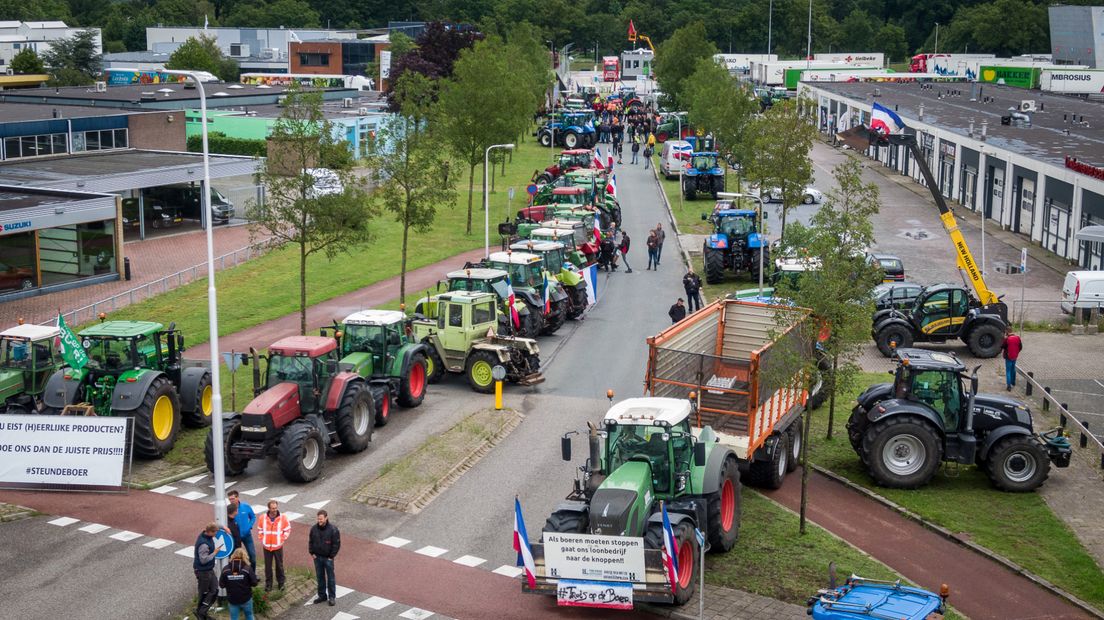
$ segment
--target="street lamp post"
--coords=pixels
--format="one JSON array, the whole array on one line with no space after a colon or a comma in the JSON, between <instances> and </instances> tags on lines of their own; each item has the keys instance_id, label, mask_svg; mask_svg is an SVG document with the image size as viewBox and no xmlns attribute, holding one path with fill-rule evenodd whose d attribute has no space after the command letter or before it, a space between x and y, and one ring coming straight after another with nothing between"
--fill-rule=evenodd
<instances>
[{"instance_id":1,"label":"street lamp post","mask_svg":"<svg viewBox=\"0 0 1104 620\"><path fill-rule=\"evenodd\" d=\"M516 146L512 143L506 144L490 145L485 152L484 179L483 189L484 197L485 221L485 258L489 256L489 180L488 176L489 158L489 154L491 150L500 148L502 149L511 150Z\"/></svg>"},{"instance_id":2,"label":"street lamp post","mask_svg":"<svg viewBox=\"0 0 1104 620\"><path fill-rule=\"evenodd\" d=\"M768 34L767 55L767 59L769 62L770 58L772 40L773 2L774 0L769 0L768 23Z\"/></svg>"},{"instance_id":3,"label":"street lamp post","mask_svg":"<svg viewBox=\"0 0 1104 620\"><path fill-rule=\"evenodd\" d=\"M763 222L765 205L760 195L753 195L740 193L722 192L718 192L718 198L730 198L734 199L745 198L753 198L759 203L758 216L758 233L765 236ZM759 265L758 274L758 296L762 300L764 285L764 252L762 247L758 254Z\"/></svg>"}]
</instances>

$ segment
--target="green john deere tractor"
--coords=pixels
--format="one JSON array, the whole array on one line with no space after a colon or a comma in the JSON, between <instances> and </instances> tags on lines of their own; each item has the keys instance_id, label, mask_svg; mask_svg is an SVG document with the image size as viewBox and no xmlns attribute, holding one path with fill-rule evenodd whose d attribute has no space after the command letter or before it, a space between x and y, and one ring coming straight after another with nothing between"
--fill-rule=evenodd
<instances>
[{"instance_id":1,"label":"green john deere tractor","mask_svg":"<svg viewBox=\"0 0 1104 620\"><path fill-rule=\"evenodd\" d=\"M515 298L523 299L530 307L543 314L542 335L551 335L560 329L566 321L569 308L569 298L561 285L553 278L549 280L549 300L547 313L544 310L545 306L543 294L544 280L544 265L542 257L525 252L508 251L506 252L493 252L484 262L484 266L509 272L510 285L515 293Z\"/></svg>"},{"instance_id":2,"label":"green john deere tractor","mask_svg":"<svg viewBox=\"0 0 1104 620\"><path fill-rule=\"evenodd\" d=\"M183 367L181 363L185 340L172 323L166 330L161 323L138 321L105 321L82 330L78 335L90 361L81 369L66 367L54 373L48 380L44 397L44 414L73 413L104 416L128 416L134 418L134 455L146 458L162 458L173 446L182 423L192 427L209 426L211 422L212 392L210 370L200 366Z\"/></svg>"},{"instance_id":3,"label":"green john deere tractor","mask_svg":"<svg viewBox=\"0 0 1104 620\"><path fill-rule=\"evenodd\" d=\"M536 255L542 258L547 277L555 279L567 294L568 304L566 315L567 319L576 319L584 313L589 304L586 282L583 277L566 258L564 244L558 242L526 240L517 242L509 247L513 251Z\"/></svg>"},{"instance_id":4,"label":"green john deere tractor","mask_svg":"<svg viewBox=\"0 0 1104 620\"><path fill-rule=\"evenodd\" d=\"M63 365L55 342L60 333L57 327L21 324L0 332L0 413L19 414L35 413L39 411L48 378Z\"/></svg>"},{"instance_id":5,"label":"green john deere tractor","mask_svg":"<svg viewBox=\"0 0 1104 620\"><path fill-rule=\"evenodd\" d=\"M389 423L392 397L400 407L411 408L419 406L424 399L430 362L428 346L413 341L409 318L401 311L376 310L364 310L348 315L339 326L335 324L334 331L339 341L341 357L338 368L366 378L375 403L375 426L384 426Z\"/></svg>"}]
</instances>

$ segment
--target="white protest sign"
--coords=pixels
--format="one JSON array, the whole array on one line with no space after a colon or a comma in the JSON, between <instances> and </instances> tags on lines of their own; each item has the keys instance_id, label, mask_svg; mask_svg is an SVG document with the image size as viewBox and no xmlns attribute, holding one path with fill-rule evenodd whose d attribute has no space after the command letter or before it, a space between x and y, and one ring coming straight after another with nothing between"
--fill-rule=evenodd
<instances>
[{"instance_id":1,"label":"white protest sign","mask_svg":"<svg viewBox=\"0 0 1104 620\"><path fill-rule=\"evenodd\" d=\"M64 485L70 486L121 487L125 462L128 419L121 418L28 415L8 415L0 417L0 484L19 487Z\"/></svg>"},{"instance_id":2,"label":"white protest sign","mask_svg":"<svg viewBox=\"0 0 1104 620\"><path fill-rule=\"evenodd\" d=\"M391 59L392 55L391 51L385 50L380 52L380 58L379 62L380 76L381 81L384 80L389 79L391 67Z\"/></svg>"},{"instance_id":3,"label":"white protest sign","mask_svg":"<svg viewBox=\"0 0 1104 620\"><path fill-rule=\"evenodd\" d=\"M632 582L645 580L645 558L643 537L608 536L543 532L543 538L545 562L548 577L555 578Z\"/></svg>"},{"instance_id":4,"label":"white protest sign","mask_svg":"<svg viewBox=\"0 0 1104 620\"><path fill-rule=\"evenodd\" d=\"M557 584L557 603L561 606L596 607L628 610L633 608L633 589L631 583L582 581L561 579Z\"/></svg>"}]
</instances>

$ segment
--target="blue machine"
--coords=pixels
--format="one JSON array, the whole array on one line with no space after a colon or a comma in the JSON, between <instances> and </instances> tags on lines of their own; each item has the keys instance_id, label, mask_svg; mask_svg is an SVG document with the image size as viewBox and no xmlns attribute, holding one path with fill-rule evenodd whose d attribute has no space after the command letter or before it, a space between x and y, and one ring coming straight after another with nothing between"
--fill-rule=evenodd
<instances>
[{"instance_id":1,"label":"blue machine","mask_svg":"<svg viewBox=\"0 0 1104 620\"><path fill-rule=\"evenodd\" d=\"M809 607L808 613L816 620L846 620L869 619L922 620L942 618L946 607L945 596L921 589L902 585L898 582L875 581L853 576L841 587L823 591L808 601Z\"/></svg>"},{"instance_id":2,"label":"blue machine","mask_svg":"<svg viewBox=\"0 0 1104 620\"><path fill-rule=\"evenodd\" d=\"M683 171L682 182L682 189L684 196L687 200L693 200L698 192L711 194L714 199L718 199L718 193L725 191L725 182L724 171L719 162L717 152L711 151L696 151L690 153L688 161Z\"/></svg>"},{"instance_id":3,"label":"blue machine","mask_svg":"<svg viewBox=\"0 0 1104 620\"><path fill-rule=\"evenodd\" d=\"M758 231L758 214L755 210L735 209L716 209L710 214L703 214L702 219L713 223L714 232L705 238L703 249L703 261L706 281L711 284L721 283L724 278L724 271L729 270L737 272L746 271L754 278L758 278L760 266L760 253L762 253L762 264L765 270L769 265L769 242L766 236Z\"/></svg>"},{"instance_id":4,"label":"blue machine","mask_svg":"<svg viewBox=\"0 0 1104 620\"><path fill-rule=\"evenodd\" d=\"M593 118L593 113L588 111L569 111L567 112L557 112L545 121L534 134L538 139L539 144L545 147L562 146L568 149L583 148L590 148L597 143L597 134L594 127Z\"/></svg>"}]
</instances>

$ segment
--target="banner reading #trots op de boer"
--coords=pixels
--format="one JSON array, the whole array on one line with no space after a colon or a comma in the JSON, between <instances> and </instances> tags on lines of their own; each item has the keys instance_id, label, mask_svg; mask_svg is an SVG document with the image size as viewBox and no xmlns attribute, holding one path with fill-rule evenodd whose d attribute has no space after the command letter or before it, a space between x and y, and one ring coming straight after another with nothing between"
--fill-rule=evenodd
<instances>
[{"instance_id":1,"label":"banner reading #trots op de boer","mask_svg":"<svg viewBox=\"0 0 1104 620\"><path fill-rule=\"evenodd\" d=\"M0 488L103 491L119 491L123 489L125 472L130 461L132 430L129 418L37 415L0 415Z\"/></svg>"}]
</instances>

